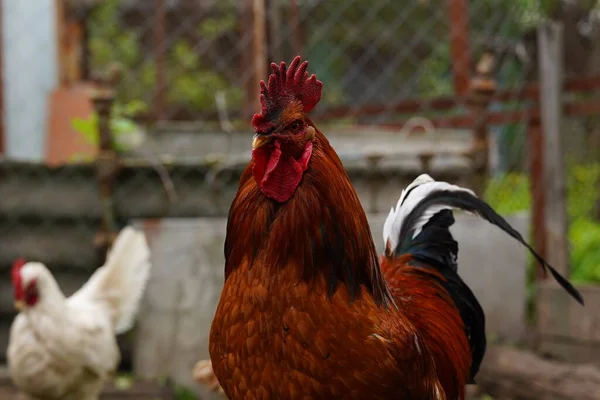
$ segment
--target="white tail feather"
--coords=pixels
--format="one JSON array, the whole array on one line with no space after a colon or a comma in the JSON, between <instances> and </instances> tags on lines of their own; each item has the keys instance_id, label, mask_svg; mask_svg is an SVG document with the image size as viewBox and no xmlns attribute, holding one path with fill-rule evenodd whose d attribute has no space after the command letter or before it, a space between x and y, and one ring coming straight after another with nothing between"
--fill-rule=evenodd
<instances>
[{"instance_id":1,"label":"white tail feather","mask_svg":"<svg viewBox=\"0 0 600 400\"><path fill-rule=\"evenodd\" d=\"M396 249L400 240L399 236L406 218L422 200L428 197L431 193L439 191L463 191L475 196L471 190L444 182L440 182L436 181L427 174L422 174L403 190L395 209L393 206L384 224L383 233L384 244L391 249ZM414 230L413 238L419 234L423 226L438 212L445 209L452 209L453 207L446 205L433 205L424 211L415 225Z\"/></svg>"},{"instance_id":2,"label":"white tail feather","mask_svg":"<svg viewBox=\"0 0 600 400\"><path fill-rule=\"evenodd\" d=\"M107 257L106 263L95 272L81 289L71 296L69 301L86 301L99 302L108 307L112 314L116 333L120 334L128 330L132 327L150 273L150 253L144 233L136 230L131 227L126 227L118 235Z\"/></svg>"}]
</instances>

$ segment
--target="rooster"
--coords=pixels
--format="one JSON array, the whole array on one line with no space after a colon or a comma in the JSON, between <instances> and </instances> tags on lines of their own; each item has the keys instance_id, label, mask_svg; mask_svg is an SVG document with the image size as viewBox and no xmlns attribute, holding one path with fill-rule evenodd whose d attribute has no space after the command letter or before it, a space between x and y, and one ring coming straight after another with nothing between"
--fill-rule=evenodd
<instances>
[{"instance_id":1,"label":"rooster","mask_svg":"<svg viewBox=\"0 0 600 400\"><path fill-rule=\"evenodd\" d=\"M97 400L104 382L119 365L120 355L115 335L131 329L149 274L150 266L148 245L143 233L128 227L120 232L107 258L106 264L98 269L78 291L68 298L63 294L48 268L41 263L18 260L13 266L12 271L15 305L20 312L12 323L7 354L10 374L15 385L31 399L48 400Z\"/></svg>"},{"instance_id":2,"label":"rooster","mask_svg":"<svg viewBox=\"0 0 600 400\"><path fill-rule=\"evenodd\" d=\"M211 328L209 347L213 371L229 399L392 399L453 400L465 398L465 385L473 381L485 352L484 314L474 295L457 273L457 245L448 229L454 221L451 209L463 209L484 218L524 244L570 294L582 303L581 295L525 242L519 233L472 191L421 175L402 192L398 204L391 211L384 225L385 254L378 258L365 213L336 152L307 114L320 101L322 83L306 72L308 65L297 56L289 66L272 64L268 85L261 81L261 113L251 118L255 133L252 145L252 160L241 177L239 188L229 211L225 244L225 282Z\"/></svg>"}]
</instances>

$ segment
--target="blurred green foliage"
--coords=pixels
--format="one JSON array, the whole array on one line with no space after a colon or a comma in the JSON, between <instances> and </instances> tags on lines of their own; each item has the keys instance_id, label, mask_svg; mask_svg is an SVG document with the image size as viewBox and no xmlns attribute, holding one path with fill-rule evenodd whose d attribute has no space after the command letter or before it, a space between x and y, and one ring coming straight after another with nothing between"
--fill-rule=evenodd
<instances>
[{"instance_id":1,"label":"blurred green foliage","mask_svg":"<svg viewBox=\"0 0 600 400\"><path fill-rule=\"evenodd\" d=\"M377 1L367 4L361 1L330 0L303 6L301 10L302 25L306 40L305 49L314 72L329 85L323 95L323 103L329 105L347 103L351 91L353 97L370 89L357 86L362 78L365 84L385 73L388 86L375 88L377 94L394 95L402 88L413 97L418 94L426 97L452 93L452 75L448 35L449 27L446 4L434 7L431 0ZM218 68L208 53L221 52L239 44L239 40L224 47L218 41L229 35L237 36L239 28L239 9L228 2L217 3L193 26L192 19L181 19L181 27L168 36L166 70L169 105L181 105L199 110L215 110L214 93L222 90L226 96L228 107L238 109L242 98L241 84ZM134 72L135 76L125 77L119 91L119 99L125 102L134 99L142 99L148 103L156 91L156 66L151 43L146 43L153 24L137 26L122 22L123 11L120 0L106 0L96 7L89 18L89 44L92 57L92 69L103 69L107 64L116 60L123 64L125 71ZM495 35L509 41L520 37L526 27L543 19L552 7L552 0L518 0L511 2L503 0L478 0L470 5L472 46L477 53L482 39ZM291 57L291 27L284 23L278 45L287 58ZM284 11L284 22L289 16L289 11Z\"/></svg>"},{"instance_id":2,"label":"blurred green foliage","mask_svg":"<svg viewBox=\"0 0 600 400\"><path fill-rule=\"evenodd\" d=\"M197 400L198 398L194 393L192 390L182 387L177 387L176 389L175 398L178 400Z\"/></svg>"},{"instance_id":3,"label":"blurred green foliage","mask_svg":"<svg viewBox=\"0 0 600 400\"><path fill-rule=\"evenodd\" d=\"M133 100L123 104L115 104L112 110L110 122L111 133L114 141L115 150L122 152L129 150L135 139L132 139L132 135L140 134L140 126L132 119L135 115L146 110L146 104L139 100ZM98 116L95 112L88 118L74 118L71 122L72 128L80 134L90 144L97 147L99 143L99 133ZM80 156L76 154L75 160L80 161Z\"/></svg>"},{"instance_id":4,"label":"blurred green foliage","mask_svg":"<svg viewBox=\"0 0 600 400\"><path fill-rule=\"evenodd\" d=\"M600 163L578 164L570 162L567 168L567 202L569 222L569 230L568 235L570 247L571 279L576 282L600 282L600 221L593 219L593 213L596 202L600 196ZM521 211L529 211L531 206L531 198L529 190L529 178L523 173L509 173L492 179L486 191L484 197L489 204L501 214L509 214Z\"/></svg>"},{"instance_id":5,"label":"blurred green foliage","mask_svg":"<svg viewBox=\"0 0 600 400\"><path fill-rule=\"evenodd\" d=\"M156 58L152 53L152 49L145 48L142 39L152 25L138 26L128 26L121 22L122 11L119 0L106 0L95 7L89 18L89 43L92 70L104 70L108 64L117 61L122 65L125 75L119 87L118 98L119 103L129 103L133 100L149 103L157 91L156 76ZM195 46L196 44L183 37L178 37L168 43L166 58L166 79L167 101L170 106L182 106L201 111L215 111L215 95L216 91L224 91L229 108L239 108L242 93L239 87L232 82L211 65L203 65L202 51ZM237 17L235 8L231 7L215 5L215 14L202 19L195 28L204 41L216 40L225 33L235 28Z\"/></svg>"},{"instance_id":6,"label":"blurred green foliage","mask_svg":"<svg viewBox=\"0 0 600 400\"><path fill-rule=\"evenodd\" d=\"M531 200L528 175L520 173L507 173L492 178L485 192L484 197L487 202L500 214L507 215L523 211L529 211L531 204Z\"/></svg>"}]
</instances>

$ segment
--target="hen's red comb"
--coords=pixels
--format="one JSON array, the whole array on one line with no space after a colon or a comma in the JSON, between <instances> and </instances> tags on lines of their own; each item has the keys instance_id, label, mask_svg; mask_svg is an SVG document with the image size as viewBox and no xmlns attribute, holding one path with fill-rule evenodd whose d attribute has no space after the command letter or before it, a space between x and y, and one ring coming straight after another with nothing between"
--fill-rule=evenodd
<instances>
[{"instance_id":1,"label":"hen's red comb","mask_svg":"<svg viewBox=\"0 0 600 400\"><path fill-rule=\"evenodd\" d=\"M22 299L23 295L23 289L21 283L21 278L20 271L22 267L26 264L26 260L22 258L18 258L18 259L14 261L12 266L11 273L12 281L14 289L14 295L16 300Z\"/></svg>"},{"instance_id":2,"label":"hen's red comb","mask_svg":"<svg viewBox=\"0 0 600 400\"><path fill-rule=\"evenodd\" d=\"M26 264L26 260L23 258L18 258L13 262L12 269L15 270L19 269L25 265Z\"/></svg>"},{"instance_id":3,"label":"hen's red comb","mask_svg":"<svg viewBox=\"0 0 600 400\"><path fill-rule=\"evenodd\" d=\"M261 90L260 99L262 107L261 113L253 115L252 122L256 132L267 132L274 124L274 119L278 118L287 105L294 101L300 102L305 113L311 111L320 100L322 91L322 82L317 79L315 73L310 76L307 71L308 61L305 61L300 64L301 56L296 56L290 65L288 70L285 62L281 62L279 66L275 63L271 64L272 73L269 78L268 85L263 81L260 82Z\"/></svg>"}]
</instances>

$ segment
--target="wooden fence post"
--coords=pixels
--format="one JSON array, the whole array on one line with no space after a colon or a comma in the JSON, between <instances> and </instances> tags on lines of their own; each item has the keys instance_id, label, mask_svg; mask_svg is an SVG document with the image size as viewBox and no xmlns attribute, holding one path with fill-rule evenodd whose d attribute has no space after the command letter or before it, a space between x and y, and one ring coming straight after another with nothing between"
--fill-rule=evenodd
<instances>
[{"instance_id":1,"label":"wooden fence post","mask_svg":"<svg viewBox=\"0 0 600 400\"><path fill-rule=\"evenodd\" d=\"M529 169L530 191L532 203L531 212L531 222L534 248L542 257L546 258L546 239L545 206L545 193L543 179L543 175L544 171L543 167L544 159L543 136L540 124L539 111L539 105L537 101L533 107L533 115L529 117L527 129L527 144ZM542 280L546 278L545 272L541 265L536 264L536 280Z\"/></svg>"},{"instance_id":2,"label":"wooden fence post","mask_svg":"<svg viewBox=\"0 0 600 400\"><path fill-rule=\"evenodd\" d=\"M116 220L114 207L113 194L114 181L122 167L120 159L115 149L110 123L112 110L115 98L115 89L121 78L121 67L117 64L113 64L105 74L97 74L94 78L96 86L92 98L93 104L98 117L99 150L96 162L96 175L98 182L100 200L102 204L102 214L100 228L94 239L94 245L98 252L99 265L104 264L108 250L112 245L119 231Z\"/></svg>"},{"instance_id":3,"label":"wooden fence post","mask_svg":"<svg viewBox=\"0 0 600 400\"><path fill-rule=\"evenodd\" d=\"M540 74L540 93L541 123L543 134L543 183L545 194L546 254L548 262L564 275L568 277L569 263L567 240L566 189L561 131L562 114L563 52L563 28L561 23L550 22L538 28L538 51Z\"/></svg>"},{"instance_id":4,"label":"wooden fence post","mask_svg":"<svg viewBox=\"0 0 600 400\"><path fill-rule=\"evenodd\" d=\"M488 106L497 87L493 74L496 68L496 57L494 53L490 51L486 51L480 58L476 66L475 75L470 83L469 104L474 120L472 129L473 133L473 146L471 154L472 161L474 165L474 172L475 176L473 184L473 189L478 195L482 196L485 190L487 180L489 171L489 153Z\"/></svg>"},{"instance_id":5,"label":"wooden fence post","mask_svg":"<svg viewBox=\"0 0 600 400\"><path fill-rule=\"evenodd\" d=\"M540 111L542 134L542 186L540 190L544 194L545 250L545 258L559 273L568 278L569 262L567 239L566 190L561 132L563 72L563 28L560 23L550 22L538 28L539 94ZM538 338L536 342L539 351L559 357L572 357L574 351L566 338L572 337L574 319L572 319L571 298L552 280L538 284L536 299L536 321Z\"/></svg>"},{"instance_id":6,"label":"wooden fence post","mask_svg":"<svg viewBox=\"0 0 600 400\"><path fill-rule=\"evenodd\" d=\"M246 0L244 4L244 24L246 28L242 33L244 36L251 35L252 39L246 47L244 53L241 76L248 79L245 84L246 94L244 101L243 110L244 117L249 118L254 113L260 112L261 107L259 97L260 81L267 78L267 41L265 0Z\"/></svg>"}]
</instances>

